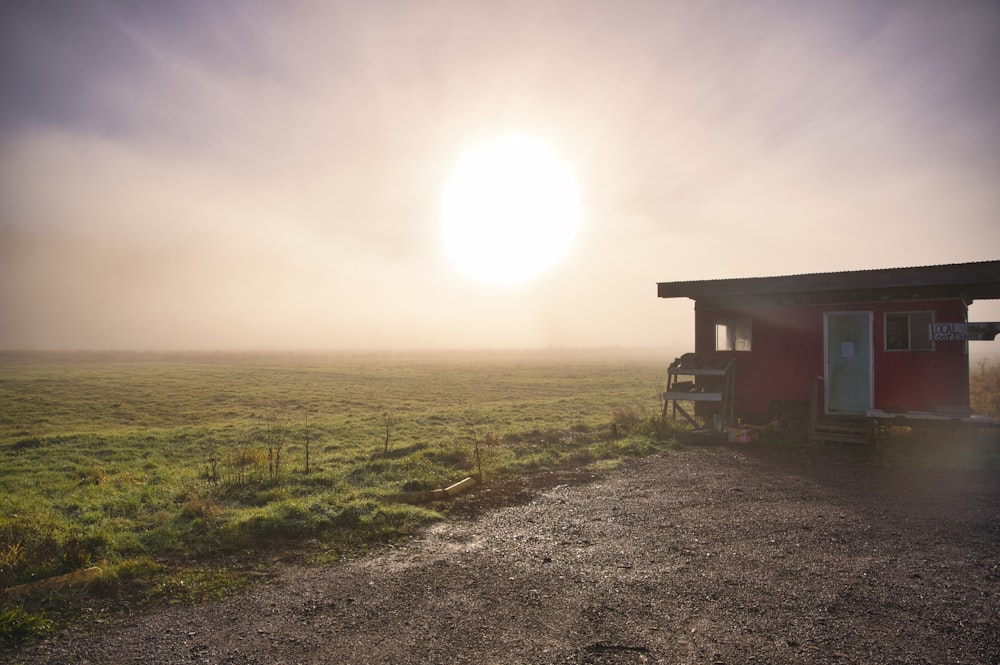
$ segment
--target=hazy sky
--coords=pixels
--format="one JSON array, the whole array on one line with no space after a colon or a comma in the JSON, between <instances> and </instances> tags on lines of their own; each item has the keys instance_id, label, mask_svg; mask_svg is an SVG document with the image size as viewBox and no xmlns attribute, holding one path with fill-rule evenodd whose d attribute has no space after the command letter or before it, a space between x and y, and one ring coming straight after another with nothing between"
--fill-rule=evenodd
<instances>
[{"instance_id":1,"label":"hazy sky","mask_svg":"<svg viewBox=\"0 0 1000 665\"><path fill-rule=\"evenodd\" d=\"M975 261L1000 258L1000 8L995 0L695 2L470 1L275 2L188 0L13 0L0 4L0 349L248 349L445 348L637 345L686 350L694 336L691 301L657 299L655 282ZM456 272L444 255L438 232L441 191L450 168L467 147L510 130L542 138L574 165L583 201L583 223L568 256L537 279L512 287L483 286ZM990 303L972 308L976 320L1000 320L1000 310Z\"/></svg>"}]
</instances>

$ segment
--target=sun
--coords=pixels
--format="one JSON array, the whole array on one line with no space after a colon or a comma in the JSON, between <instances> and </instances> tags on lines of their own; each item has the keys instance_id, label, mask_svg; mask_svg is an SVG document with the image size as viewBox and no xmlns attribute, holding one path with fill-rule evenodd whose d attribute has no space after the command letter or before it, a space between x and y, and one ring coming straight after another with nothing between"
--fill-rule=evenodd
<instances>
[{"instance_id":1,"label":"sun","mask_svg":"<svg viewBox=\"0 0 1000 665\"><path fill-rule=\"evenodd\" d=\"M483 282L505 285L519 284L538 276L568 254L581 222L580 197L574 169L543 141L529 136L507 134L476 145L462 155L448 177L442 194L441 233L445 252L454 265L466 275Z\"/></svg>"}]
</instances>

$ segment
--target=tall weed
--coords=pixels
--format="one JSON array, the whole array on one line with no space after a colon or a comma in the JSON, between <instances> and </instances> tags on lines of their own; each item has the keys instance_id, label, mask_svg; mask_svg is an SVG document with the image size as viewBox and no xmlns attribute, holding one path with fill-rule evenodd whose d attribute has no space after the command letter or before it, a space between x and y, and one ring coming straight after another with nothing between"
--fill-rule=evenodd
<instances>
[{"instance_id":1,"label":"tall weed","mask_svg":"<svg viewBox=\"0 0 1000 665\"><path fill-rule=\"evenodd\" d=\"M995 418L1000 418L1000 362L983 359L976 368L970 372L970 405L974 413Z\"/></svg>"}]
</instances>

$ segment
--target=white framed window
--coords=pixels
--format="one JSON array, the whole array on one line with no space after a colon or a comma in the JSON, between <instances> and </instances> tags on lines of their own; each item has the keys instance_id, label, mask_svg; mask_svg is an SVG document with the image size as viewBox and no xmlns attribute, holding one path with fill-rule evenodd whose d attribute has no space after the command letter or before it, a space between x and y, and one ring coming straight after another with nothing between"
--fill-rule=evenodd
<instances>
[{"instance_id":1,"label":"white framed window","mask_svg":"<svg viewBox=\"0 0 1000 665\"><path fill-rule=\"evenodd\" d=\"M885 314L885 350L890 351L934 350L934 345L930 335L930 327L933 322L933 311L921 311L919 312L889 312Z\"/></svg>"},{"instance_id":2,"label":"white framed window","mask_svg":"<svg viewBox=\"0 0 1000 665\"><path fill-rule=\"evenodd\" d=\"M747 317L730 317L723 319L718 319L715 323L715 351L751 351L752 345L752 332L751 319Z\"/></svg>"}]
</instances>

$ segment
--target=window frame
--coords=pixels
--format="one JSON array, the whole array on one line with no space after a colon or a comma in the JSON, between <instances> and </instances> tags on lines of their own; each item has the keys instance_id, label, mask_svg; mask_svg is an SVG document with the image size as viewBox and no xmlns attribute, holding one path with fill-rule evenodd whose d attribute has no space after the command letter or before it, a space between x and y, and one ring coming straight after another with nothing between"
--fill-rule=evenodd
<instances>
[{"instance_id":1,"label":"window frame","mask_svg":"<svg viewBox=\"0 0 1000 665\"><path fill-rule=\"evenodd\" d=\"M727 352L750 353L753 349L753 322L752 317L745 315L732 315L730 316L718 316L713 319L714 350L718 352ZM725 329L724 336L727 342L725 348L720 348L720 327ZM745 349L740 347L745 345Z\"/></svg>"},{"instance_id":2,"label":"window frame","mask_svg":"<svg viewBox=\"0 0 1000 665\"><path fill-rule=\"evenodd\" d=\"M930 326L935 320L935 310L909 310L907 311L885 311L883 317L883 349L887 352L906 352L935 351L935 343L930 334ZM906 347L890 345L890 318L899 319L906 316ZM926 341L927 346L914 347L914 315L927 316L926 325L927 329L922 336Z\"/></svg>"}]
</instances>

